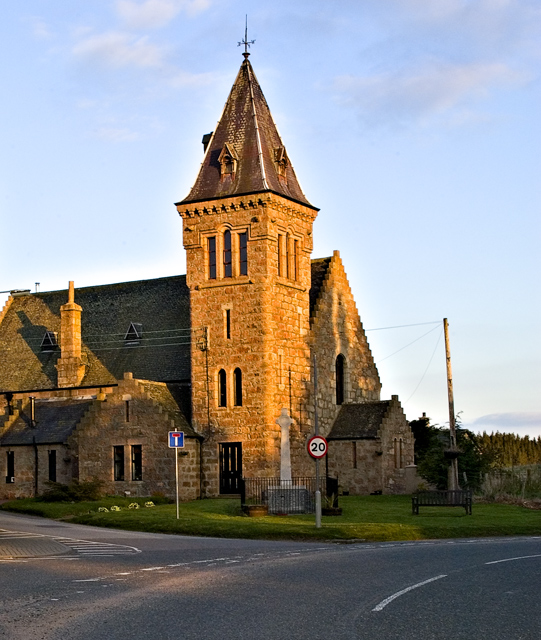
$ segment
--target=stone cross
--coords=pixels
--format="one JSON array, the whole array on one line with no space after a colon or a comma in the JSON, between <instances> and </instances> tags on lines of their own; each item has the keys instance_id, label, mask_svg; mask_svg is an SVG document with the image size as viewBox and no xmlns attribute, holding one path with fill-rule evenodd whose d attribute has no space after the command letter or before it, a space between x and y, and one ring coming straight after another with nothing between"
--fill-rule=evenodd
<instances>
[{"instance_id":1,"label":"stone cross","mask_svg":"<svg viewBox=\"0 0 541 640\"><path fill-rule=\"evenodd\" d=\"M292 481L291 468L290 443L289 432L289 427L294 421L289 417L287 408L282 408L280 416L275 422L281 427L281 458L280 477L281 481Z\"/></svg>"}]
</instances>

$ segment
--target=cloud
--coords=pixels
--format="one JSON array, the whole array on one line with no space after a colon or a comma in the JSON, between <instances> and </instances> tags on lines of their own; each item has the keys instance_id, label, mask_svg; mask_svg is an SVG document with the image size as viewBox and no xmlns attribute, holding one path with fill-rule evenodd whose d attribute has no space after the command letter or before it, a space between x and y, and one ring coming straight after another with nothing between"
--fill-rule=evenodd
<instances>
[{"instance_id":1,"label":"cloud","mask_svg":"<svg viewBox=\"0 0 541 640\"><path fill-rule=\"evenodd\" d=\"M138 133L126 128L102 127L95 131L96 137L115 142L123 142L134 141L140 139L140 135Z\"/></svg>"},{"instance_id":2,"label":"cloud","mask_svg":"<svg viewBox=\"0 0 541 640\"><path fill-rule=\"evenodd\" d=\"M182 11L184 11L189 15L193 15L202 11L209 7L211 0L145 0L143 3L132 0L118 0L116 4L117 11L120 17L128 28L137 29L159 28L166 25Z\"/></svg>"},{"instance_id":3,"label":"cloud","mask_svg":"<svg viewBox=\"0 0 541 640\"><path fill-rule=\"evenodd\" d=\"M47 24L42 18L37 17L33 17L28 19L32 27L32 30L35 37L41 40L50 40L55 37L53 33Z\"/></svg>"},{"instance_id":4,"label":"cloud","mask_svg":"<svg viewBox=\"0 0 541 640\"><path fill-rule=\"evenodd\" d=\"M537 430L541 429L541 412L517 412L515 413L504 413L488 414L480 417L471 423L471 427L481 430L491 429L507 432L519 430L523 431L526 429Z\"/></svg>"},{"instance_id":5,"label":"cloud","mask_svg":"<svg viewBox=\"0 0 541 640\"><path fill-rule=\"evenodd\" d=\"M148 37L137 37L121 32L109 32L103 34L92 36L82 40L73 49L73 53L78 58L99 63L105 66L118 68L131 66L143 68L158 67L163 64L165 54L164 49L148 42Z\"/></svg>"},{"instance_id":6,"label":"cloud","mask_svg":"<svg viewBox=\"0 0 541 640\"><path fill-rule=\"evenodd\" d=\"M527 78L526 74L515 71L503 63L481 63L453 64L435 61L416 71L399 71L362 77L349 75L337 77L334 83L334 89L340 102L357 109L362 118L371 124L415 121L426 122L432 117L444 114L484 98L495 89L525 82Z\"/></svg>"},{"instance_id":7,"label":"cloud","mask_svg":"<svg viewBox=\"0 0 541 640\"><path fill-rule=\"evenodd\" d=\"M184 71L168 60L171 50L163 46L159 46L150 42L147 36L143 37L137 37L126 32L117 31L85 37L73 47L73 53L76 58L89 64L106 68L115 71L132 68L141 71L152 72L153 81L176 89L184 87L192 87L210 84L215 78L214 74L210 73L195 74Z\"/></svg>"}]
</instances>

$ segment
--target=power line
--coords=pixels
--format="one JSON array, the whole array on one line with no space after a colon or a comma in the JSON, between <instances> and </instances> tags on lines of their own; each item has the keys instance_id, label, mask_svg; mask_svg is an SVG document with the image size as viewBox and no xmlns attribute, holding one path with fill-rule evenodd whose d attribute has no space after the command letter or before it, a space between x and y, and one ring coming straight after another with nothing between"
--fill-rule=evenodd
<instances>
[{"instance_id":1,"label":"power line","mask_svg":"<svg viewBox=\"0 0 541 640\"><path fill-rule=\"evenodd\" d=\"M151 330L153 331L145 330L143 331L144 335L155 333L180 332L190 332L196 329L188 328L183 329L178 329L156 330ZM81 339L85 339L90 337L113 336L125 336L128 332L128 331L121 333L111 333L89 334L83 334Z\"/></svg>"},{"instance_id":2,"label":"power line","mask_svg":"<svg viewBox=\"0 0 541 640\"><path fill-rule=\"evenodd\" d=\"M427 325L436 324L440 324L441 320L429 322L420 323L394 326L378 328L370 329L365 329L365 332L371 331L375 331L391 329L420 326Z\"/></svg>"},{"instance_id":3,"label":"power line","mask_svg":"<svg viewBox=\"0 0 541 640\"><path fill-rule=\"evenodd\" d=\"M432 354L430 358L427 366L419 382L411 394L404 403L407 403L411 399L418 389L422 382L430 366L440 342L443 332L443 328L442 328Z\"/></svg>"},{"instance_id":4,"label":"power line","mask_svg":"<svg viewBox=\"0 0 541 640\"><path fill-rule=\"evenodd\" d=\"M406 348L410 346L424 337L437 329L437 327L434 327L426 333L419 337L414 340L403 347L392 353L384 358L380 360L378 360L376 364L380 364L380 363L396 354Z\"/></svg>"},{"instance_id":5,"label":"power line","mask_svg":"<svg viewBox=\"0 0 541 640\"><path fill-rule=\"evenodd\" d=\"M145 345L137 345L117 347L113 347L93 348L90 350L92 353L96 351L113 350L122 350L127 352L131 349L154 348L191 345L193 343L190 341L186 342L165 344Z\"/></svg>"}]
</instances>

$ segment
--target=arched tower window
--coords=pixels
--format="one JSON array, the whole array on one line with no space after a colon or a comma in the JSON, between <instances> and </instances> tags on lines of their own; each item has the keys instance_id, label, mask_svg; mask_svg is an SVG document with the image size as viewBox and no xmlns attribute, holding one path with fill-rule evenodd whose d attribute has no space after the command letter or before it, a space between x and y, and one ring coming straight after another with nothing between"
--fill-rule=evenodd
<instances>
[{"instance_id":1,"label":"arched tower window","mask_svg":"<svg viewBox=\"0 0 541 640\"><path fill-rule=\"evenodd\" d=\"M285 276L286 278L290 278L290 246L289 248L290 242L290 236L288 232L285 237Z\"/></svg>"},{"instance_id":2,"label":"arched tower window","mask_svg":"<svg viewBox=\"0 0 541 640\"><path fill-rule=\"evenodd\" d=\"M345 357L341 354L339 354L336 359L336 404L339 405L343 404L345 395Z\"/></svg>"},{"instance_id":3,"label":"arched tower window","mask_svg":"<svg viewBox=\"0 0 541 640\"><path fill-rule=\"evenodd\" d=\"M227 378L225 370L221 369L218 374L219 396L219 407L227 407Z\"/></svg>"},{"instance_id":4,"label":"arched tower window","mask_svg":"<svg viewBox=\"0 0 541 640\"><path fill-rule=\"evenodd\" d=\"M228 230L226 230L223 235L223 259L224 273L224 277L232 277L232 262L231 239L231 232Z\"/></svg>"},{"instance_id":5,"label":"arched tower window","mask_svg":"<svg viewBox=\"0 0 541 640\"><path fill-rule=\"evenodd\" d=\"M207 239L208 257L208 279L216 279L216 237L212 236Z\"/></svg>"},{"instance_id":6,"label":"arched tower window","mask_svg":"<svg viewBox=\"0 0 541 640\"><path fill-rule=\"evenodd\" d=\"M238 234L239 242L239 271L240 275L248 275L248 266L247 243L247 232L243 232Z\"/></svg>"},{"instance_id":7,"label":"arched tower window","mask_svg":"<svg viewBox=\"0 0 541 640\"><path fill-rule=\"evenodd\" d=\"M236 368L234 371L234 400L235 406L242 406L242 372L240 368Z\"/></svg>"}]
</instances>

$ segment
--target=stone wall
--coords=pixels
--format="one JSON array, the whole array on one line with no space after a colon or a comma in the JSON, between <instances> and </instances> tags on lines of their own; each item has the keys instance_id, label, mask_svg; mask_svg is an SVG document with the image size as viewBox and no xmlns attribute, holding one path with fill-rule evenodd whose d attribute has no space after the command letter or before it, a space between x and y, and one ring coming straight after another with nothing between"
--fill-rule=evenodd
<instances>
[{"instance_id":1,"label":"stone wall","mask_svg":"<svg viewBox=\"0 0 541 640\"><path fill-rule=\"evenodd\" d=\"M312 355L316 357L318 376L318 395L317 399L319 431L324 437L328 434L340 408L336 401L336 358L341 353L345 359L344 402L358 402L379 400L381 385L379 378L349 284L338 251L335 251L332 258L313 313L311 329L307 339ZM313 433L314 415L313 392L313 370L309 379L305 380L307 437ZM305 437L302 442L303 446L295 448L296 464L307 474L313 473L313 462L306 456Z\"/></svg>"},{"instance_id":2,"label":"stone wall","mask_svg":"<svg viewBox=\"0 0 541 640\"><path fill-rule=\"evenodd\" d=\"M0 448L0 499L11 499L29 497L34 497L35 490L36 449L32 446L12 446ZM37 494L39 495L48 488L47 483L49 479L49 451L56 451L56 482L67 483L71 481L72 475L71 459L68 448L64 445L58 444L37 445L37 463L38 475ZM7 452L14 452L14 483L7 483Z\"/></svg>"},{"instance_id":3,"label":"stone wall","mask_svg":"<svg viewBox=\"0 0 541 640\"><path fill-rule=\"evenodd\" d=\"M175 430L185 431L185 447L179 454L179 487L181 500L196 499L200 494L200 477L199 442L179 412L164 384L133 380L130 373L115 386L81 390L76 389L35 392L31 394L39 399L58 397L94 399L88 410L64 444L38 445L38 495L45 490L48 477L48 450L57 450L57 482L68 483L75 478L85 482L97 478L102 481L104 493L123 494L128 490L132 496L148 496L157 491L171 498L175 496L175 452L168 447L168 431ZM2 446L0 452L0 498L30 497L34 495L35 454L32 446ZM113 446L125 446L125 480L114 481ZM142 445L142 480L131 480L131 449L133 445ZM7 458L6 453L9 449L15 451L15 484L5 484ZM0 407L0 424L5 431L18 412L8 419L5 396L0 396L2 403ZM26 394L14 394L14 407L28 403Z\"/></svg>"},{"instance_id":4,"label":"stone wall","mask_svg":"<svg viewBox=\"0 0 541 640\"><path fill-rule=\"evenodd\" d=\"M89 481L96 477L104 481L104 492L114 494L122 494L128 490L132 496L148 496L157 491L173 498L175 494L175 450L168 447L168 432L172 430L182 430L182 425L175 421L171 415L152 399L141 381L125 378L111 394L101 394L69 439L69 444L78 461L79 481ZM199 497L199 445L197 439L186 436L184 448L179 456L179 492L182 500L190 500ZM114 481L113 450L114 446L124 446L124 480ZM131 450L134 445L142 446L142 480L132 480Z\"/></svg>"},{"instance_id":5,"label":"stone wall","mask_svg":"<svg viewBox=\"0 0 541 640\"><path fill-rule=\"evenodd\" d=\"M338 477L340 488L352 495L364 495L382 490L382 467L381 442L377 439L365 440L331 441L329 445L329 476Z\"/></svg>"},{"instance_id":6,"label":"stone wall","mask_svg":"<svg viewBox=\"0 0 541 640\"><path fill-rule=\"evenodd\" d=\"M381 439L381 448L383 452L382 461L382 467L383 493L406 493L407 487L406 467L414 464L414 438L397 396L393 395L387 412L382 422L380 431Z\"/></svg>"}]
</instances>

